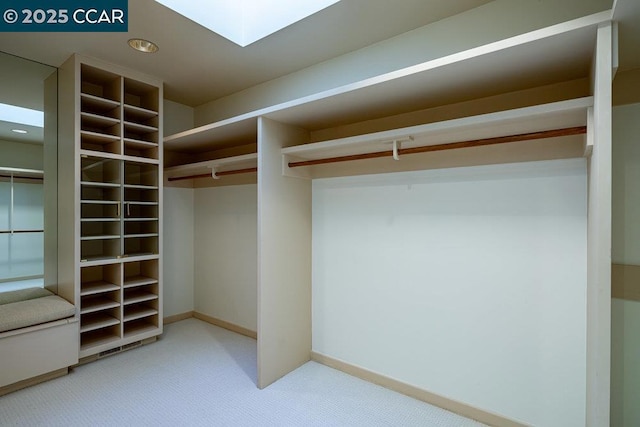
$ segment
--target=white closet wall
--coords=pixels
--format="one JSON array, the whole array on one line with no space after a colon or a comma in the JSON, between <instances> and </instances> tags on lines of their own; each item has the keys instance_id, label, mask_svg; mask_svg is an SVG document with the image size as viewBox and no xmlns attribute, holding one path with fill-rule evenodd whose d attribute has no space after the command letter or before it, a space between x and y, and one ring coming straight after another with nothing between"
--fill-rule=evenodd
<instances>
[{"instance_id":1,"label":"white closet wall","mask_svg":"<svg viewBox=\"0 0 640 427\"><path fill-rule=\"evenodd\" d=\"M202 188L195 189L194 211L195 215L194 255L195 265L195 312L231 323L253 331L257 331L257 184Z\"/></svg>"},{"instance_id":2,"label":"white closet wall","mask_svg":"<svg viewBox=\"0 0 640 427\"><path fill-rule=\"evenodd\" d=\"M166 218L163 225L165 258L163 265L163 270L165 279L164 290L164 315L168 317L194 311L194 214L193 210L194 200L194 190L190 188L181 188L165 187L163 191L165 203L164 210Z\"/></svg>"},{"instance_id":3,"label":"white closet wall","mask_svg":"<svg viewBox=\"0 0 640 427\"><path fill-rule=\"evenodd\" d=\"M488 166L359 177L322 179L313 181L313 350L455 400L534 425L555 426L581 426L585 425L586 349L586 249L587 241L586 192L586 161L582 159Z\"/></svg>"},{"instance_id":4,"label":"white closet wall","mask_svg":"<svg viewBox=\"0 0 640 427\"><path fill-rule=\"evenodd\" d=\"M179 315L194 311L194 192L193 188L169 187L165 183L163 192L165 200L165 214L163 230L165 236L163 249L166 256L163 261L163 270L165 279L164 288L164 317ZM193 108L182 104L164 99L163 104L164 109L163 126L163 134L168 135L188 129L193 128Z\"/></svg>"}]
</instances>

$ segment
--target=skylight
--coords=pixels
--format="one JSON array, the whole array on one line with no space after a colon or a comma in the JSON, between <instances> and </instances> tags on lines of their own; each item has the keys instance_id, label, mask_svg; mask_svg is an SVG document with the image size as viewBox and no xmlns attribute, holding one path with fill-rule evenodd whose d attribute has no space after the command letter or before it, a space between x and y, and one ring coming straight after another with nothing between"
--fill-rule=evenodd
<instances>
[{"instance_id":1,"label":"skylight","mask_svg":"<svg viewBox=\"0 0 640 427\"><path fill-rule=\"evenodd\" d=\"M44 127L44 113L41 111L5 104L0 103L0 121L8 122L37 127Z\"/></svg>"},{"instance_id":2,"label":"skylight","mask_svg":"<svg viewBox=\"0 0 640 427\"><path fill-rule=\"evenodd\" d=\"M167 7L243 47L272 34L329 6L338 2L339 0L190 0L155 0Z\"/></svg>"}]
</instances>

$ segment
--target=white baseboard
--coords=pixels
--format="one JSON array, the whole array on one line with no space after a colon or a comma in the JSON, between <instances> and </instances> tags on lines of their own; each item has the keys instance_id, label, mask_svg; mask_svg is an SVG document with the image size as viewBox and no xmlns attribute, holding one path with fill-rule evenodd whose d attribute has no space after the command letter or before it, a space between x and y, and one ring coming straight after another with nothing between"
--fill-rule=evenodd
<instances>
[{"instance_id":1,"label":"white baseboard","mask_svg":"<svg viewBox=\"0 0 640 427\"><path fill-rule=\"evenodd\" d=\"M231 331L257 340L257 332L235 324L217 318L202 314L203 313L194 312L193 317L211 324Z\"/></svg>"},{"instance_id":2,"label":"white baseboard","mask_svg":"<svg viewBox=\"0 0 640 427\"><path fill-rule=\"evenodd\" d=\"M527 427L530 425L510 419L501 415L480 409L430 392L402 382L398 380L373 372L361 367L312 351L311 356L312 360L364 380L384 387L449 411L491 426L502 427Z\"/></svg>"},{"instance_id":3,"label":"white baseboard","mask_svg":"<svg viewBox=\"0 0 640 427\"><path fill-rule=\"evenodd\" d=\"M165 325L173 323L190 318L194 317L194 311L189 311L187 312L169 316L163 318L163 324Z\"/></svg>"}]
</instances>

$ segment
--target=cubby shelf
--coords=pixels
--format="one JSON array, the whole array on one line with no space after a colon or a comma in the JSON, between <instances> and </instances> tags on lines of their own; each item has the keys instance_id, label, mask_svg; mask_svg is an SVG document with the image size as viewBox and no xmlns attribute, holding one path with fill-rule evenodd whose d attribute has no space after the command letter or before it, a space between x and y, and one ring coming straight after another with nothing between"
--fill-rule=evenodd
<instances>
[{"instance_id":1,"label":"cubby shelf","mask_svg":"<svg viewBox=\"0 0 640 427\"><path fill-rule=\"evenodd\" d=\"M87 314L91 313L119 307L121 303L106 297L101 297L95 298L83 299L82 301L81 314Z\"/></svg>"},{"instance_id":2,"label":"cubby shelf","mask_svg":"<svg viewBox=\"0 0 640 427\"><path fill-rule=\"evenodd\" d=\"M121 202L113 200L89 200L83 199L82 201L81 199L81 204L94 205L117 205Z\"/></svg>"},{"instance_id":3,"label":"cubby shelf","mask_svg":"<svg viewBox=\"0 0 640 427\"><path fill-rule=\"evenodd\" d=\"M125 292L124 305L129 305L158 299L158 295L154 293L142 290L137 290L129 292Z\"/></svg>"},{"instance_id":4,"label":"cubby shelf","mask_svg":"<svg viewBox=\"0 0 640 427\"><path fill-rule=\"evenodd\" d=\"M128 322L139 319L152 316L158 314L158 310L145 306L132 306L125 309L124 322Z\"/></svg>"},{"instance_id":5,"label":"cubby shelf","mask_svg":"<svg viewBox=\"0 0 640 427\"><path fill-rule=\"evenodd\" d=\"M132 277L125 278L123 288L127 289L128 288L132 288L142 286L157 284L158 280L153 278L142 276L134 276Z\"/></svg>"},{"instance_id":6,"label":"cubby shelf","mask_svg":"<svg viewBox=\"0 0 640 427\"><path fill-rule=\"evenodd\" d=\"M125 145L127 145L133 148L144 149L158 147L158 143L141 140L129 138L124 138Z\"/></svg>"},{"instance_id":7,"label":"cubby shelf","mask_svg":"<svg viewBox=\"0 0 640 427\"><path fill-rule=\"evenodd\" d=\"M82 112L81 114L82 124L87 126L103 128L116 126L120 123L119 119L107 116L92 113ZM113 135L108 133L107 133L107 135Z\"/></svg>"},{"instance_id":8,"label":"cubby shelf","mask_svg":"<svg viewBox=\"0 0 640 427\"><path fill-rule=\"evenodd\" d=\"M135 121L133 120L141 121L145 121L153 118L158 117L159 113L156 111L148 109L127 104L124 105L125 118L129 121Z\"/></svg>"},{"instance_id":9,"label":"cubby shelf","mask_svg":"<svg viewBox=\"0 0 640 427\"><path fill-rule=\"evenodd\" d=\"M97 313L91 313L85 316L81 316L81 321L80 332L82 333L89 332L95 330L100 329L119 324L120 320L106 313L99 312Z\"/></svg>"},{"instance_id":10,"label":"cubby shelf","mask_svg":"<svg viewBox=\"0 0 640 427\"><path fill-rule=\"evenodd\" d=\"M99 182L85 181L81 181L81 185L83 186L92 187L113 188L119 188L120 184L115 183Z\"/></svg>"},{"instance_id":11,"label":"cubby shelf","mask_svg":"<svg viewBox=\"0 0 640 427\"><path fill-rule=\"evenodd\" d=\"M120 335L115 334L111 331L102 329L104 330L99 330L83 333L81 337L81 346L80 357L87 356L93 354L92 349L97 349L104 346L115 345L121 340Z\"/></svg>"},{"instance_id":12,"label":"cubby shelf","mask_svg":"<svg viewBox=\"0 0 640 427\"><path fill-rule=\"evenodd\" d=\"M83 130L80 133L83 140L91 143L100 144L104 144L117 142L121 141L119 136L103 133L93 131Z\"/></svg>"},{"instance_id":13,"label":"cubby shelf","mask_svg":"<svg viewBox=\"0 0 640 427\"><path fill-rule=\"evenodd\" d=\"M109 292L115 291L120 289L119 285L103 281L94 281L92 282L82 283L81 288L80 295L83 296L91 295Z\"/></svg>"},{"instance_id":14,"label":"cubby shelf","mask_svg":"<svg viewBox=\"0 0 640 427\"><path fill-rule=\"evenodd\" d=\"M120 106L120 103L117 101L93 95L85 93L81 93L81 107L82 111L90 111L107 113L116 109Z\"/></svg>"},{"instance_id":15,"label":"cubby shelf","mask_svg":"<svg viewBox=\"0 0 640 427\"><path fill-rule=\"evenodd\" d=\"M149 319L138 319L140 320L129 321L124 324L124 337L127 338L138 335L145 335L153 332L158 328L155 325L155 323L147 321Z\"/></svg>"},{"instance_id":16,"label":"cubby shelf","mask_svg":"<svg viewBox=\"0 0 640 427\"><path fill-rule=\"evenodd\" d=\"M146 125L139 123L125 121L124 124L125 130L130 130L136 132L145 132L143 133L157 132L158 128L156 127Z\"/></svg>"}]
</instances>

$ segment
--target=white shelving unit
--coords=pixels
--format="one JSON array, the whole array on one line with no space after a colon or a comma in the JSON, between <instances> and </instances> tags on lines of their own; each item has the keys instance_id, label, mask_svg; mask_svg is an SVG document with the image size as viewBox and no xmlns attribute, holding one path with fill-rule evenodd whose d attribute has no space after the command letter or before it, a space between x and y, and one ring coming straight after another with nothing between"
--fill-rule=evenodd
<instances>
[{"instance_id":1,"label":"white shelving unit","mask_svg":"<svg viewBox=\"0 0 640 427\"><path fill-rule=\"evenodd\" d=\"M587 418L596 425L607 411L609 366L605 363L609 349L609 302L608 249L603 243L610 240L610 121L613 34L609 12L603 12L422 63L333 89L233 117L165 137L164 144L169 156L173 150L198 156L205 155L216 160L184 164L166 169L167 176L176 178L211 173L211 168L233 168L249 158L223 155L256 144L258 152L249 159L257 162L258 202L258 386L263 388L311 358L311 178L340 176L578 157L585 156L590 167L589 183L588 280L585 286L588 297L587 352L588 363ZM590 78L593 83L581 98L565 97L560 93L542 104L506 96L525 89L533 93L540 87ZM569 128L581 128L564 136L489 146L472 145L480 140ZM402 156L400 162L392 159L393 141L400 141L402 149L472 141L469 148ZM291 168L289 163L381 152L389 152L388 157ZM469 114L456 106L491 96L500 101L499 107L484 105L485 110ZM458 406L455 410L491 423L497 422L493 415ZM446 117L431 113L433 109L448 107Z\"/></svg>"},{"instance_id":2,"label":"white shelving unit","mask_svg":"<svg viewBox=\"0 0 640 427\"><path fill-rule=\"evenodd\" d=\"M65 212L62 206L74 206L73 215L61 214L61 230L59 266L63 276L61 293L72 297L80 309L80 332L79 357L83 358L113 351L138 341L145 341L162 333L161 225L162 219L162 133L159 127L162 115L162 83L154 79L92 59L73 56L60 69L60 92L70 100L60 112L62 137L60 146L61 178L60 211ZM138 284L134 293L124 288L131 285L130 277L135 277Z\"/></svg>"}]
</instances>

